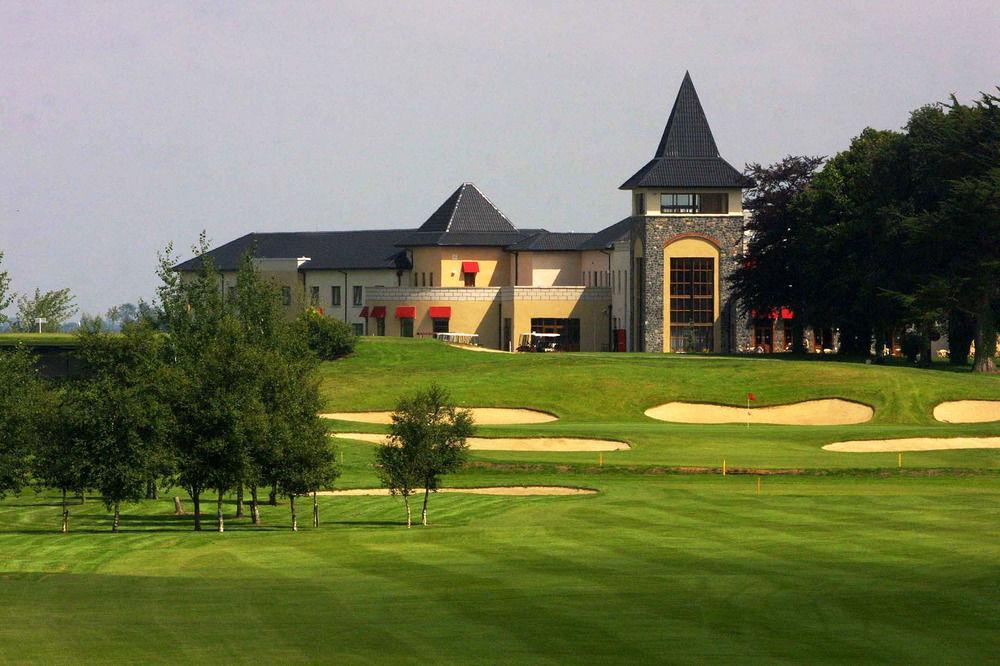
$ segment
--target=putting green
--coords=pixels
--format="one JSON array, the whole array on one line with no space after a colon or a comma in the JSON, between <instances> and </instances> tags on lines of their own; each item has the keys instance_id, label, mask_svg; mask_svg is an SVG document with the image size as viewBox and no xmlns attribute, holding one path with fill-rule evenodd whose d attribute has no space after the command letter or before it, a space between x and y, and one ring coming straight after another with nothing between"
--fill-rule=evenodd
<instances>
[{"instance_id":1,"label":"putting green","mask_svg":"<svg viewBox=\"0 0 1000 666\"><path fill-rule=\"evenodd\" d=\"M871 420L875 412L870 406L841 399L819 399L783 405L747 409L740 407L711 404L682 402L672 402L647 409L644 415L658 420L681 423L706 424L744 423L748 421L759 424L792 425L844 425L861 423Z\"/></svg>"},{"instance_id":2,"label":"putting green","mask_svg":"<svg viewBox=\"0 0 1000 666\"><path fill-rule=\"evenodd\" d=\"M1000 400L961 400L943 402L934 407L933 415L936 420L949 423L980 423L1000 421Z\"/></svg>"},{"instance_id":3,"label":"putting green","mask_svg":"<svg viewBox=\"0 0 1000 666\"><path fill-rule=\"evenodd\" d=\"M623 450L631 448L627 443L613 440L557 437L513 438L495 438L471 437L466 440L470 450L499 451L590 452ZM388 442L388 436L383 434L367 433L334 433L332 437L383 444Z\"/></svg>"}]
</instances>

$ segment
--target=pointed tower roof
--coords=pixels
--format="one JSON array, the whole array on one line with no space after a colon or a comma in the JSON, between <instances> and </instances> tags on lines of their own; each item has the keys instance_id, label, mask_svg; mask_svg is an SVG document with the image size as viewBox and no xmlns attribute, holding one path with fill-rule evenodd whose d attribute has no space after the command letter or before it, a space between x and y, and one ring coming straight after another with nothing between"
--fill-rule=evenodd
<instances>
[{"instance_id":1,"label":"pointed tower roof","mask_svg":"<svg viewBox=\"0 0 1000 666\"><path fill-rule=\"evenodd\" d=\"M743 175L721 158L707 119L689 73L686 72L675 100L654 158L622 185L619 189L632 189L644 187L741 187L744 183Z\"/></svg>"},{"instance_id":2,"label":"pointed tower roof","mask_svg":"<svg viewBox=\"0 0 1000 666\"><path fill-rule=\"evenodd\" d=\"M400 245L416 246L439 245L473 245L484 246L505 245L518 241L524 236L496 206L472 183L462 183L444 202L417 230L403 241Z\"/></svg>"}]
</instances>

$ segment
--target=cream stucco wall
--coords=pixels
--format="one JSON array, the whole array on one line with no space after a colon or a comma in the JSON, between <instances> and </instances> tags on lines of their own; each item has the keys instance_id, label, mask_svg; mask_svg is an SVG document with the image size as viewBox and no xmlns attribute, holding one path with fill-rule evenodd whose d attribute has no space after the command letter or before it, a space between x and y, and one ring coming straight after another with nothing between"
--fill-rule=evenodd
<instances>
[{"instance_id":1,"label":"cream stucco wall","mask_svg":"<svg viewBox=\"0 0 1000 666\"><path fill-rule=\"evenodd\" d=\"M663 317L664 326L663 341L663 352L670 352L670 272L669 267L671 258L714 258L714 279L713 348L717 351L721 349L720 302L719 295L720 291L719 276L720 252L716 246L708 241L700 238L682 238L666 245L663 250L664 254Z\"/></svg>"},{"instance_id":2,"label":"cream stucco wall","mask_svg":"<svg viewBox=\"0 0 1000 666\"><path fill-rule=\"evenodd\" d=\"M424 283L423 276L433 273L433 286L450 287L464 287L464 277L461 270L462 261L476 261L479 265L479 272L476 277L476 287L506 286L511 284L511 255L498 247L419 247L412 250L413 273L421 284L414 285L411 276L410 286L432 286Z\"/></svg>"},{"instance_id":3,"label":"cream stucco wall","mask_svg":"<svg viewBox=\"0 0 1000 666\"><path fill-rule=\"evenodd\" d=\"M660 208L660 193L696 193L700 194L723 193L728 195L729 215L742 214L742 190L738 188L666 188L648 189L635 189L632 194L632 204L634 215L662 215ZM645 211L637 211L638 194L645 194ZM684 216L693 216L689 213L683 213ZM718 212L710 215L718 215Z\"/></svg>"},{"instance_id":4,"label":"cream stucco wall","mask_svg":"<svg viewBox=\"0 0 1000 666\"><path fill-rule=\"evenodd\" d=\"M537 286L541 287L556 286L573 286L581 284L581 258L579 252L562 251L564 252L517 252L517 285L522 286Z\"/></svg>"},{"instance_id":5,"label":"cream stucco wall","mask_svg":"<svg viewBox=\"0 0 1000 666\"><path fill-rule=\"evenodd\" d=\"M307 305L311 304L311 287L319 286L319 305L323 310L325 315L352 324L364 324L365 320L359 316L363 306L368 304L366 301L368 289L372 287L386 287L395 286L400 278L404 286L410 282L410 271L404 271L398 278L396 269L358 269L341 272L337 270L313 270L304 272L304 301ZM335 284L341 288L341 303L337 306L332 305L332 288ZM360 305L354 305L353 294L355 286L362 286L362 297Z\"/></svg>"}]
</instances>

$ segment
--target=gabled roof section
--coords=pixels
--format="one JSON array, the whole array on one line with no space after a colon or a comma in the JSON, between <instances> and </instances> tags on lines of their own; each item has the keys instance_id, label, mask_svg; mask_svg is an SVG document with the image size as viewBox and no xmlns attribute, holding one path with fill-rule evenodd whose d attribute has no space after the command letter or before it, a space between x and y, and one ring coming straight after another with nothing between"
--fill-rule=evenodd
<instances>
[{"instance_id":1,"label":"gabled roof section","mask_svg":"<svg viewBox=\"0 0 1000 666\"><path fill-rule=\"evenodd\" d=\"M414 230L365 230L367 231L251 233L208 251L218 270L236 270L243 255L252 250L256 258L269 259L310 258L300 266L300 270L340 269L407 269L411 266L406 253L396 246L396 242ZM175 270L198 270L201 266L201 259L196 257L175 266Z\"/></svg>"},{"instance_id":2,"label":"gabled roof section","mask_svg":"<svg viewBox=\"0 0 1000 666\"><path fill-rule=\"evenodd\" d=\"M564 232L550 232L546 230L541 230L537 233L510 245L506 249L513 252L530 251L577 251L581 249L582 244L592 237L594 233Z\"/></svg>"},{"instance_id":3,"label":"gabled roof section","mask_svg":"<svg viewBox=\"0 0 1000 666\"><path fill-rule=\"evenodd\" d=\"M594 234L581 245L580 250L598 250L609 249L618 241L627 235L632 229L635 224L642 222L642 217L633 216L624 219Z\"/></svg>"},{"instance_id":4,"label":"gabled roof section","mask_svg":"<svg viewBox=\"0 0 1000 666\"><path fill-rule=\"evenodd\" d=\"M686 72L673 106L654 158L623 184L619 189L632 189L644 187L743 187L746 179L734 168L720 156L715 140L689 73Z\"/></svg>"},{"instance_id":5,"label":"gabled roof section","mask_svg":"<svg viewBox=\"0 0 1000 666\"><path fill-rule=\"evenodd\" d=\"M517 229L503 213L472 183L463 183L416 231L405 238L399 245L414 246L441 245L470 245L489 246L506 245L521 239L525 234Z\"/></svg>"}]
</instances>

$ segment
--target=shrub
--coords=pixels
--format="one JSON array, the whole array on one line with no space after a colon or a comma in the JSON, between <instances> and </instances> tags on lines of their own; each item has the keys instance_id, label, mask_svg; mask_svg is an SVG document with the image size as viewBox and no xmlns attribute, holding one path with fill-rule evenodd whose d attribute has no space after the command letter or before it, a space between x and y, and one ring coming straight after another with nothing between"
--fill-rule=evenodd
<instances>
[{"instance_id":1,"label":"shrub","mask_svg":"<svg viewBox=\"0 0 1000 666\"><path fill-rule=\"evenodd\" d=\"M309 308L300 316L299 323L309 348L322 360L333 360L352 353L356 344L356 337L348 324L338 320L326 317L317 310Z\"/></svg>"}]
</instances>

